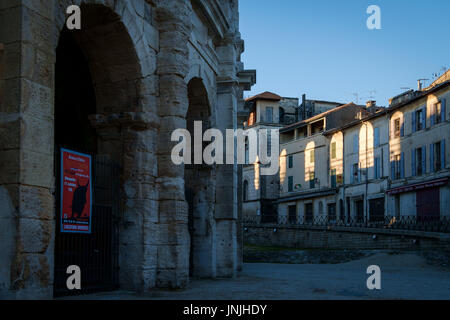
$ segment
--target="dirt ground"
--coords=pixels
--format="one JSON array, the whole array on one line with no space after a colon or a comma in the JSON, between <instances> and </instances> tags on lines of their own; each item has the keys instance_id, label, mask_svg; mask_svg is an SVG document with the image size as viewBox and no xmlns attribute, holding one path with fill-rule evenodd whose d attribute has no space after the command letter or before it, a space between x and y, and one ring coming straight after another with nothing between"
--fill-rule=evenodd
<instances>
[{"instance_id":1,"label":"dirt ground","mask_svg":"<svg viewBox=\"0 0 450 320\"><path fill-rule=\"evenodd\" d=\"M153 290L142 295L121 291L109 293L102 293L72 298L69 299L184 299L206 300L215 299L239 300L243 299L252 300L266 299L271 300L335 299L450 299L450 268L446 263L447 256L439 257L440 254L412 252L403 253L395 252L368 252L350 253L360 257L353 259L345 255L341 258L348 261L339 263L334 255L343 255L342 251L338 253L328 251L330 264L322 258L327 255L326 251L321 251L322 263L245 263L242 271L235 279L192 280L188 288L184 290ZM369 265L378 265L381 270L381 290L367 290L366 281L369 276L366 271ZM309 253L313 256L318 255Z\"/></svg>"}]
</instances>

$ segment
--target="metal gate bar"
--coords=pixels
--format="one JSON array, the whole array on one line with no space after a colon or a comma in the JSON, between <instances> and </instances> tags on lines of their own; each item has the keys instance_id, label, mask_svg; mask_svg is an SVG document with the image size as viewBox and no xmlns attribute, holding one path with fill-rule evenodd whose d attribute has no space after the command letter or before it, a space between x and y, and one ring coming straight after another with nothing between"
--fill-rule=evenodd
<instances>
[{"instance_id":1,"label":"metal gate bar","mask_svg":"<svg viewBox=\"0 0 450 320\"><path fill-rule=\"evenodd\" d=\"M74 295L91 293L101 291L108 291L118 289L119 281L118 275L119 271L119 224L121 215L120 194L120 166L104 156L94 156L92 168L93 178L93 201L91 223L91 234L60 233L59 198L60 187L58 182L57 191L57 216L55 244L54 296ZM66 282L69 275L65 273L69 265L78 265L81 270L81 290L75 290L71 291L67 289Z\"/></svg>"}]
</instances>

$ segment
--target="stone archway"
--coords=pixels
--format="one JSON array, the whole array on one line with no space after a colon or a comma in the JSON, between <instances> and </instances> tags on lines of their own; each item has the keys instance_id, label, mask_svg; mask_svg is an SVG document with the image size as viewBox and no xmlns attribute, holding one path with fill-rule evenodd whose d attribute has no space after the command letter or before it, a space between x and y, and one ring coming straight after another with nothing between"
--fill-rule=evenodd
<instances>
[{"instance_id":1,"label":"stone archway","mask_svg":"<svg viewBox=\"0 0 450 320\"><path fill-rule=\"evenodd\" d=\"M156 119L156 107L148 92L154 78L156 58L148 55L144 61L140 56L145 50L140 47L141 39L131 38L132 22L123 20L112 8L99 4L82 4L83 24L81 31L62 30L59 45L63 37L70 37L73 44L81 50L86 60L92 79L90 84L81 86L88 89L91 84L93 90L94 108L90 108L91 113L86 120L90 121L89 135L96 140L90 151L119 163L123 167L120 178L121 190L121 217L119 237L119 264L120 268L119 279L121 288L140 290L155 286L156 247L146 245L154 242L156 225L158 210L155 182L157 174L157 161L154 148L157 135L158 123ZM56 95L60 94L56 83ZM126 15L126 9L120 13ZM72 76L68 74L61 77ZM91 81L85 77L86 82ZM57 142L59 137L54 137Z\"/></svg>"},{"instance_id":2,"label":"stone archway","mask_svg":"<svg viewBox=\"0 0 450 320\"><path fill-rule=\"evenodd\" d=\"M205 164L195 164L194 157L195 146L193 147L191 159L193 164L189 165L185 165L185 195L188 206L188 225L190 237L190 254L189 258L190 268L190 276L195 277L214 277L216 265L215 258L215 232L214 209L214 200L215 194L214 175L215 171L213 167ZM202 126L202 136L205 131L211 127L211 108L206 89L201 78L192 78L188 84L188 95L189 105L186 117L186 128L191 133L191 137L195 140L194 135L199 133L194 131L194 122L201 122ZM204 142L200 151L203 152L205 145Z\"/></svg>"}]
</instances>

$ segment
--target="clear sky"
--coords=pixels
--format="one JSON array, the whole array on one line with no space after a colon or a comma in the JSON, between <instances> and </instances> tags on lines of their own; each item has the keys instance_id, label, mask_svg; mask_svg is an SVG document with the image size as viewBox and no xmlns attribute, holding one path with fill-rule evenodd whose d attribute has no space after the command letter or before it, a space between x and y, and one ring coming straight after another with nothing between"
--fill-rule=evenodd
<instances>
[{"instance_id":1,"label":"clear sky","mask_svg":"<svg viewBox=\"0 0 450 320\"><path fill-rule=\"evenodd\" d=\"M401 93L404 87L417 89L417 79L424 78L432 80L434 73L442 73L442 68L450 68L450 0L373 0L369 1L363 0L240 0L240 29L242 37L245 41L245 52L242 57L246 69L257 69L257 83L250 92L245 93L246 97L265 91L270 91L286 97L299 97L305 92L309 99L329 100L340 102L357 102L354 93L358 93L359 103L363 104L372 97L378 105L387 106L389 98ZM381 30L369 30L365 24L369 16L366 12L369 5L378 5L381 10ZM427 80L424 85L431 84Z\"/></svg>"}]
</instances>

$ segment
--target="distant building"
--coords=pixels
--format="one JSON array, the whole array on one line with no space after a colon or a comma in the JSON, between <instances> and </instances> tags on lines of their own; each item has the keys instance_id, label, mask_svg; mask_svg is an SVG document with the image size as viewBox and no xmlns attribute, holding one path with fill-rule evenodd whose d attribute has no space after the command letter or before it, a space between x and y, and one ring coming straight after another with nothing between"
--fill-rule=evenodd
<instances>
[{"instance_id":1,"label":"distant building","mask_svg":"<svg viewBox=\"0 0 450 320\"><path fill-rule=\"evenodd\" d=\"M273 218L286 223L319 223L362 226L382 224L435 222L450 218L450 189L448 183L450 175L449 149L450 137L448 102L450 98L450 72L448 71L427 88L408 91L391 99L389 108L378 107L374 101L368 101L365 107L352 104L341 106L280 129L280 197L275 201L278 205L278 217Z\"/></svg>"},{"instance_id":2,"label":"distant building","mask_svg":"<svg viewBox=\"0 0 450 320\"><path fill-rule=\"evenodd\" d=\"M254 216L255 218L264 220L267 215L272 215L276 210L272 203L278 198L279 182L279 178L278 174L271 176L265 176L260 174L261 166L259 162L253 163L249 163L248 154L248 140L246 146L246 165L243 166L242 180L243 200L242 211L244 216ZM295 121L298 105L298 98L285 98L270 92L265 92L246 99L245 106L249 111L249 115L247 120L244 124L244 130L254 129L258 130L263 129L279 129L287 124Z\"/></svg>"},{"instance_id":3,"label":"distant building","mask_svg":"<svg viewBox=\"0 0 450 320\"><path fill-rule=\"evenodd\" d=\"M397 217L404 216L410 216L425 221L436 221L443 215L450 216L450 190L448 183L450 172L449 154L450 136L448 101L450 101L450 84L449 71L448 71L427 88L414 94L411 99L397 103L393 103L389 108L389 123L390 135L389 144L390 152L389 157L390 165L390 188L387 192L388 198L387 212Z\"/></svg>"},{"instance_id":4,"label":"distant building","mask_svg":"<svg viewBox=\"0 0 450 320\"><path fill-rule=\"evenodd\" d=\"M280 190L278 202L279 216L281 220L286 219L292 223L303 222L312 222L315 217L322 217L328 212L336 216L336 196L338 191L337 186L342 183L343 172L342 168L334 172L334 181L329 176L329 165L330 145L327 137L324 132L340 127L357 119L361 119L369 114L365 107L349 103L327 111L315 116L280 129ZM342 153L337 148L343 144L339 140L339 145L334 147L332 154L334 158L342 157ZM320 201L316 199L326 199Z\"/></svg>"},{"instance_id":5,"label":"distant building","mask_svg":"<svg viewBox=\"0 0 450 320\"><path fill-rule=\"evenodd\" d=\"M298 110L297 121L305 120L314 116L330 110L336 107L345 104L343 103L335 102L319 100L314 100L306 99L306 94L302 94L302 101L300 105Z\"/></svg>"}]
</instances>

